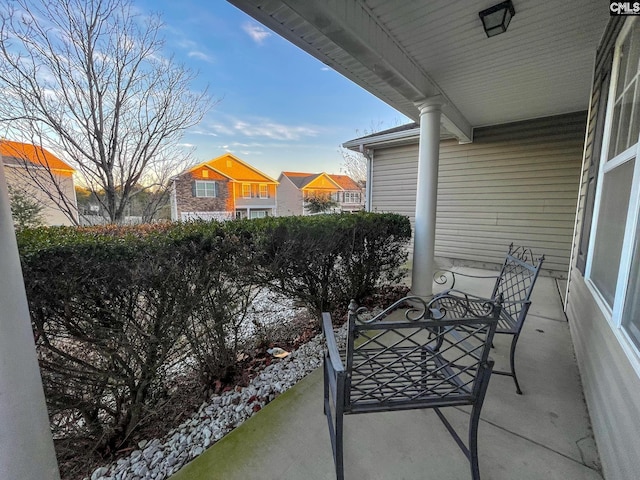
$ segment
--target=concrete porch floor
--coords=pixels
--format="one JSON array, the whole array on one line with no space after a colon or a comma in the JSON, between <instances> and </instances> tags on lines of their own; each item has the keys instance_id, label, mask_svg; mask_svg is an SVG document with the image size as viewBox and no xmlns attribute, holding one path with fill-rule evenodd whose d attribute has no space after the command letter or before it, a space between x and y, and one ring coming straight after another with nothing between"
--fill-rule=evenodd
<instances>
[{"instance_id":1,"label":"concrete porch floor","mask_svg":"<svg viewBox=\"0 0 640 480\"><path fill-rule=\"evenodd\" d=\"M602 479L597 452L593 438L560 294L565 284L549 277L540 277L534 290L533 302L516 351L516 366L524 395L517 395L511 377L492 375L482 414L478 434L480 470L483 480L542 479L548 480ZM326 420L322 412L322 372L319 368L175 474L171 480L251 480L255 479L324 480L336 479ZM457 480L470 478L469 463L432 410L409 411L345 416L345 478L355 480L428 479ZM469 408L442 409L462 437L466 438ZM506 335L497 335L492 355L499 370L507 367L509 340ZM459 279L456 288L481 295L489 295L492 281L476 279ZM492 272L458 268L466 273L486 275Z\"/></svg>"}]
</instances>

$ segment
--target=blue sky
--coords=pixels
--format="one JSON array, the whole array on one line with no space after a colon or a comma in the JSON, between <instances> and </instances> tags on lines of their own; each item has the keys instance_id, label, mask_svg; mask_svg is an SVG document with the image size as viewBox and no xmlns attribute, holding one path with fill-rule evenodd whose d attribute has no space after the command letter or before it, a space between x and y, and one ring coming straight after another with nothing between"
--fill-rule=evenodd
<instances>
[{"instance_id":1,"label":"blue sky","mask_svg":"<svg viewBox=\"0 0 640 480\"><path fill-rule=\"evenodd\" d=\"M194 87L201 88L208 84L211 97L220 100L198 127L189 130L183 139L183 143L195 146L194 162L204 161L221 155L228 151L276 179L282 170L340 173L342 161L338 145L374 128L380 130L408 122L407 118L380 100L269 30L224 0L133 0L143 12L159 12L165 24L166 54L173 54L176 60L200 72Z\"/></svg>"}]
</instances>

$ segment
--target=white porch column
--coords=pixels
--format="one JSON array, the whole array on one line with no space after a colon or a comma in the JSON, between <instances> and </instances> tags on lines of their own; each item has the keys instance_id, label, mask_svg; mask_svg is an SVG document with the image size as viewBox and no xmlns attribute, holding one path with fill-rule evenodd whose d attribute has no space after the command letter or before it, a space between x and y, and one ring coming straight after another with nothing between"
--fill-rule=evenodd
<instances>
[{"instance_id":1,"label":"white porch column","mask_svg":"<svg viewBox=\"0 0 640 480\"><path fill-rule=\"evenodd\" d=\"M416 105L420 110L420 131L415 219L414 232L414 242L411 292L415 295L427 297L432 295L432 284L433 280L436 212L439 153L441 108L443 101L441 97L437 96L426 99Z\"/></svg>"},{"instance_id":2,"label":"white porch column","mask_svg":"<svg viewBox=\"0 0 640 480\"><path fill-rule=\"evenodd\" d=\"M60 479L49 424L43 389L37 360L24 285L10 210L9 200L4 171L0 160L0 477L4 479Z\"/></svg>"}]
</instances>

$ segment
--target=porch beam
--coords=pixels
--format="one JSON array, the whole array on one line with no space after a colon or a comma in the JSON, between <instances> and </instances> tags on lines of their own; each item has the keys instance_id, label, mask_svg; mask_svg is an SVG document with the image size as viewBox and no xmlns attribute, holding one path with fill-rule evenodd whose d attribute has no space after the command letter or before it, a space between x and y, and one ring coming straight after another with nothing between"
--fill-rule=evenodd
<instances>
[{"instance_id":1,"label":"porch beam","mask_svg":"<svg viewBox=\"0 0 640 480\"><path fill-rule=\"evenodd\" d=\"M440 96L434 96L423 100L416 105L420 112L420 139L419 143L417 185L415 218L414 225L414 240L411 290L413 294L424 298L432 296L433 292L432 288L434 268L435 238L437 194L440 134L440 125L442 109L445 100Z\"/></svg>"},{"instance_id":2,"label":"porch beam","mask_svg":"<svg viewBox=\"0 0 640 480\"><path fill-rule=\"evenodd\" d=\"M0 358L0 471L4 479L60 479L59 475L33 337L29 312L9 203L8 191L2 162L0 158L0 273Z\"/></svg>"},{"instance_id":3,"label":"porch beam","mask_svg":"<svg viewBox=\"0 0 640 480\"><path fill-rule=\"evenodd\" d=\"M438 95L444 99L442 110L443 126L463 144L472 141L473 130L470 123L447 97L445 93L396 40L386 27L380 23L367 6L359 0L329 0L317 2L306 0L227 0L282 36L368 90L370 86L365 82L340 66L325 54L326 48L321 51L314 45L308 43L298 32L303 32L303 28L292 30L287 27L292 24L291 15L299 17L306 25L320 33L334 45L365 67L370 72L405 98L415 104L423 99ZM418 120L420 113L418 108L402 109L403 113L414 120Z\"/></svg>"}]
</instances>

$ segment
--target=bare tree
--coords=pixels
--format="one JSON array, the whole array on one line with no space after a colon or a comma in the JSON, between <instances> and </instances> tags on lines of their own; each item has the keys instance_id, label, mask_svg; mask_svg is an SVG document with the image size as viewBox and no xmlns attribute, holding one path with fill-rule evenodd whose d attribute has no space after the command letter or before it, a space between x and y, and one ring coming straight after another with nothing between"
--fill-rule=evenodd
<instances>
[{"instance_id":1,"label":"bare tree","mask_svg":"<svg viewBox=\"0 0 640 480\"><path fill-rule=\"evenodd\" d=\"M176 148L186 129L196 125L214 104L206 91L196 92L190 88L196 73L163 55L162 23L157 15L143 16L137 13L130 0L13 0L0 10L0 89L6 101L0 102L0 120L12 135L50 148L70 162L78 171L81 181L94 191L103 191L102 204L110 222L122 222L128 202L141 185L155 189L166 188L171 171L179 169L190 153Z\"/></svg>"},{"instance_id":2,"label":"bare tree","mask_svg":"<svg viewBox=\"0 0 640 480\"><path fill-rule=\"evenodd\" d=\"M365 186L367 175L367 159L364 154L341 147L339 151L342 156L343 160L341 167L341 171L355 181L361 186Z\"/></svg>"},{"instance_id":3,"label":"bare tree","mask_svg":"<svg viewBox=\"0 0 640 480\"><path fill-rule=\"evenodd\" d=\"M339 152L343 158L343 163L340 170L362 186L365 185L367 177L367 158L363 153L350 150L341 146L339 148ZM361 132L357 129L355 134L363 137L382 131L384 122L380 121L377 122L371 121L370 126ZM396 125L397 127L398 122L396 119Z\"/></svg>"}]
</instances>

